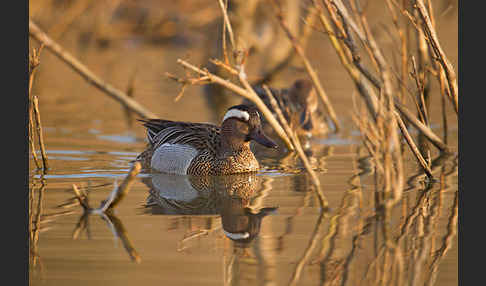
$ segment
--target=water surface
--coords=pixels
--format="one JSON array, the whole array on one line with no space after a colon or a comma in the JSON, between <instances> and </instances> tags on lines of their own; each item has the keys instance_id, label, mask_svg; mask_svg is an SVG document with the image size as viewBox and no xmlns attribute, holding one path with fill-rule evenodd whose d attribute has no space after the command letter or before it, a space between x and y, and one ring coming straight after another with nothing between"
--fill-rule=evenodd
<instances>
[{"instance_id":1,"label":"water surface","mask_svg":"<svg viewBox=\"0 0 486 286\"><path fill-rule=\"evenodd\" d=\"M404 142L406 188L402 198L386 217L377 203L383 195L375 180L374 166L357 128L351 119L354 104L355 86L340 62L326 35L314 32L309 40L307 51L342 125L341 133L313 139L311 163L320 181L322 190L329 203L329 209L322 208L310 179L297 156L262 152L257 155L263 169L255 175L197 181L185 177L139 174L126 197L109 216L85 215L74 197L72 185L88 192L91 206L98 206L126 176L132 161L145 147L145 133L134 114L128 121L125 111L118 103L89 84L56 57L44 49L32 90L39 98L40 111L50 169L43 175L29 158L29 220L32 224L29 276L30 285L280 285L435 285L446 286L458 284L457 216L458 208L458 182L457 153L442 158L431 145L432 170L436 181L429 183ZM219 11L218 1L189 1L176 7L165 1L163 9L145 9L144 15L168 20L153 28L149 34L134 36L123 24L106 17L117 7L109 1L100 1L95 4L64 7L56 1L29 1L29 16L96 74L117 88L127 90L133 77L133 97L163 119L218 123L224 114L213 109L201 86L188 86L181 100L174 101L182 86L167 78L166 71L184 77L185 71L175 62L179 57L199 66L207 66L212 53L220 43L213 39L216 22L211 22L210 11ZM457 68L457 9L447 13L436 13L439 39L453 65ZM395 50L381 22L387 13L385 5L369 2L370 24L385 52ZM430 126L443 139L442 107L436 81L431 81ZM271 85L278 88L307 75L299 62L295 60ZM447 142L456 152L458 137L457 116L447 101ZM247 64L249 81L255 81L261 71L259 64L270 50L257 53ZM175 38L146 40L167 30L177 34ZM192 11L208 25L194 26ZM230 95L231 101L223 104L239 103L241 98ZM159 1L147 1L147 8Z\"/></svg>"}]
</instances>

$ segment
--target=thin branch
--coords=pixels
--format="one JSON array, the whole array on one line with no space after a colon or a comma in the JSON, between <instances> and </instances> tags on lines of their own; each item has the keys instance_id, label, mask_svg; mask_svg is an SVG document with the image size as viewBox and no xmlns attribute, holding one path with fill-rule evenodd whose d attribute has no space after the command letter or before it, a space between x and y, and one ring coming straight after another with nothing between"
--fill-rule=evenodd
<instances>
[{"instance_id":1,"label":"thin branch","mask_svg":"<svg viewBox=\"0 0 486 286\"><path fill-rule=\"evenodd\" d=\"M218 2L222 11L224 21L226 29L228 30L229 36L233 51L235 51L236 48L235 43L233 32L229 19L227 12L227 8L225 4L224 5L223 0L218 0ZM225 48L225 44L223 47Z\"/></svg>"},{"instance_id":2,"label":"thin branch","mask_svg":"<svg viewBox=\"0 0 486 286\"><path fill-rule=\"evenodd\" d=\"M432 23L428 12L422 0L415 0L416 6L424 23L423 28L428 40L430 45L442 67L444 69L449 86L449 90L452 97L455 110L457 115L458 111L458 88L457 83L456 74L452 65L446 56L439 42L438 37L436 33Z\"/></svg>"},{"instance_id":3,"label":"thin branch","mask_svg":"<svg viewBox=\"0 0 486 286\"><path fill-rule=\"evenodd\" d=\"M309 75L312 80L317 91L334 125L334 132L336 133L340 130L340 125L337 119L337 117L328 97L324 90L322 86L315 70L310 63L302 47L299 43L296 37L293 35L283 17L281 9L279 5L276 0L272 0L272 4L273 4L276 10L276 16L281 26L289 39L293 45L295 50L303 60L306 69Z\"/></svg>"},{"instance_id":4,"label":"thin branch","mask_svg":"<svg viewBox=\"0 0 486 286\"><path fill-rule=\"evenodd\" d=\"M398 125L408 144L413 153L416 157L429 178L433 178L432 172L430 168L425 160L419 151L409 133L408 132L406 127L403 121L400 117L401 116L396 116Z\"/></svg>"},{"instance_id":5,"label":"thin branch","mask_svg":"<svg viewBox=\"0 0 486 286\"><path fill-rule=\"evenodd\" d=\"M38 142L40 147L42 160L43 162L43 168L45 172L48 168L48 158L45 149L43 134L40 116L40 113L38 103L38 99L36 95L34 95L32 99L35 122L37 128ZM35 149L31 151L35 152Z\"/></svg>"},{"instance_id":6,"label":"thin branch","mask_svg":"<svg viewBox=\"0 0 486 286\"><path fill-rule=\"evenodd\" d=\"M309 161L303 150L303 149L297 135L290 127L278 106L277 102L274 97L269 88L265 85L262 85L268 97L273 109L275 110L279 119L292 142L307 171L311 176L312 181L316 189L322 208L326 209L328 205L327 200L322 192L320 188L320 182Z\"/></svg>"},{"instance_id":7,"label":"thin branch","mask_svg":"<svg viewBox=\"0 0 486 286\"><path fill-rule=\"evenodd\" d=\"M426 126L422 123L403 105L395 101L395 106L402 116L403 116L423 134L435 146L441 151L447 153L451 153L451 149L445 144L442 141L439 137L432 132L430 128Z\"/></svg>"},{"instance_id":8,"label":"thin branch","mask_svg":"<svg viewBox=\"0 0 486 286\"><path fill-rule=\"evenodd\" d=\"M132 166L127 176L126 176L121 184L116 190L113 201L109 204L107 203L103 205L107 209L111 209L118 205L122 199L126 196L135 180L134 181L135 178L141 170L141 163L139 162L135 162Z\"/></svg>"},{"instance_id":9,"label":"thin branch","mask_svg":"<svg viewBox=\"0 0 486 286\"><path fill-rule=\"evenodd\" d=\"M91 84L99 89L109 96L113 98L129 109L136 113L143 118L156 118L156 115L128 96L123 92L107 83L97 76L83 64L66 51L46 34L29 18L29 35L46 46L51 52L67 64L87 81Z\"/></svg>"}]
</instances>

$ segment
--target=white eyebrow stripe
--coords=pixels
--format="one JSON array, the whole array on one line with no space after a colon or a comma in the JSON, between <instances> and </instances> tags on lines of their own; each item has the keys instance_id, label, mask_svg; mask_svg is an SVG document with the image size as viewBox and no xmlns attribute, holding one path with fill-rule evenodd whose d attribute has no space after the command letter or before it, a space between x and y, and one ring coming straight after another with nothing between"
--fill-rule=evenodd
<instances>
[{"instance_id":1,"label":"white eyebrow stripe","mask_svg":"<svg viewBox=\"0 0 486 286\"><path fill-rule=\"evenodd\" d=\"M224 121L228 118L234 117L242 119L246 121L249 121L250 116L248 112L237 109L230 109L225 115L222 121Z\"/></svg>"}]
</instances>

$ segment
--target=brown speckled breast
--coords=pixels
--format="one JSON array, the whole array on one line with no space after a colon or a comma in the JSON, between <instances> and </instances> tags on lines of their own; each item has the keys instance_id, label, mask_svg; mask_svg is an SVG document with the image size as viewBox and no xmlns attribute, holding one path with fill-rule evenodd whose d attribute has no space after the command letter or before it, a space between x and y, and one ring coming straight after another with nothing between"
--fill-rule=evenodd
<instances>
[{"instance_id":1,"label":"brown speckled breast","mask_svg":"<svg viewBox=\"0 0 486 286\"><path fill-rule=\"evenodd\" d=\"M224 158L216 158L209 152L204 151L195 157L187 170L187 174L199 176L206 175L219 175L234 174L248 172L257 172L259 169L259 164L253 153L248 149L244 149Z\"/></svg>"}]
</instances>

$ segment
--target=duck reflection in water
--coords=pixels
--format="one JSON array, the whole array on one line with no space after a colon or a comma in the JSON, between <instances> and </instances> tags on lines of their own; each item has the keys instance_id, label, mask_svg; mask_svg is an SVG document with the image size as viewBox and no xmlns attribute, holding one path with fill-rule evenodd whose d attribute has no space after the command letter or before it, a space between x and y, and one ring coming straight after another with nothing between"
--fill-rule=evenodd
<instances>
[{"instance_id":1,"label":"duck reflection in water","mask_svg":"<svg viewBox=\"0 0 486 286\"><path fill-rule=\"evenodd\" d=\"M218 176L192 176L155 173L141 180L150 188L146 204L146 212L154 214L181 215L220 215L222 230L225 236L235 242L234 246L246 248L259 233L262 219L276 210L276 207L263 207L258 204L262 195L260 177L253 173Z\"/></svg>"}]
</instances>

